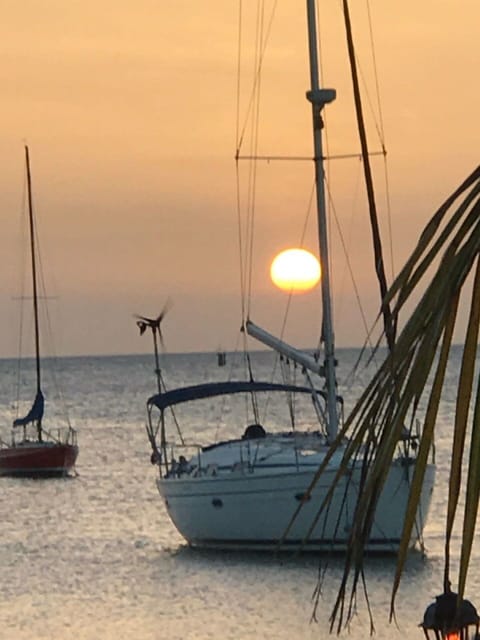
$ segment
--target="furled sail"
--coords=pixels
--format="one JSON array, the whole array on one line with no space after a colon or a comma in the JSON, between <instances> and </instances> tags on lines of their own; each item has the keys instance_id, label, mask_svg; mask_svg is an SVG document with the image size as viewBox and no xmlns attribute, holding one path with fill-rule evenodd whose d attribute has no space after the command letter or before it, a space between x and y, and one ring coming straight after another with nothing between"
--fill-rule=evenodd
<instances>
[{"instance_id":1,"label":"furled sail","mask_svg":"<svg viewBox=\"0 0 480 640\"><path fill-rule=\"evenodd\" d=\"M38 390L33 404L28 414L23 418L19 418L14 420L13 425L14 427L19 426L24 426L33 422L41 420L43 416L44 410L44 397L42 391Z\"/></svg>"}]
</instances>

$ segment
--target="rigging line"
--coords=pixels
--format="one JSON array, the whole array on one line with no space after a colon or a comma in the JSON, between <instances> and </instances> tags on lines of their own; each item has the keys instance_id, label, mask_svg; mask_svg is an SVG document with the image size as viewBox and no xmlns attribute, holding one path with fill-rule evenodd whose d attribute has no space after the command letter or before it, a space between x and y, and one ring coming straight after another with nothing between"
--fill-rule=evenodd
<instances>
[{"instance_id":1,"label":"rigging line","mask_svg":"<svg viewBox=\"0 0 480 640\"><path fill-rule=\"evenodd\" d=\"M313 201L315 194L315 179L313 181L306 214L302 231L300 238L300 247L304 247L304 242L307 230L308 222L311 214ZM285 333L287 318L289 313L293 297L293 292L290 290L286 303L280 334L280 338L282 341ZM273 381L275 377L278 365L282 368L282 357L277 351L275 356L274 365L272 369L271 380ZM266 400L265 413L266 414L268 407L268 400Z\"/></svg>"},{"instance_id":2,"label":"rigging line","mask_svg":"<svg viewBox=\"0 0 480 640\"><path fill-rule=\"evenodd\" d=\"M248 367L248 357L247 342L246 331L244 331L243 348L243 352L241 355L242 359L241 364L243 368L243 374L246 380L249 372ZM248 395L249 394L242 394L242 398L244 403L244 408L246 421L248 425L249 419L250 401Z\"/></svg>"},{"instance_id":3,"label":"rigging line","mask_svg":"<svg viewBox=\"0 0 480 640\"><path fill-rule=\"evenodd\" d=\"M291 422L292 430L295 431L295 396L293 392L286 392L286 401L289 412L290 422ZM283 360L283 365L281 368L282 377L285 384L293 385L296 381L296 376L292 376L292 371L289 363ZM296 372L295 366L293 369L294 373Z\"/></svg>"},{"instance_id":4,"label":"rigging line","mask_svg":"<svg viewBox=\"0 0 480 640\"><path fill-rule=\"evenodd\" d=\"M362 81L363 89L371 114L372 114L374 126L378 136L382 149L382 154L386 155L386 151L383 128L383 123L380 118L380 124L377 119L377 115L370 96L370 92L368 90L368 85L359 59L355 52L355 60L359 71L359 75ZM377 100L378 103L378 97Z\"/></svg>"},{"instance_id":5,"label":"rigging line","mask_svg":"<svg viewBox=\"0 0 480 640\"><path fill-rule=\"evenodd\" d=\"M355 52L355 63L362 81L363 90L372 115L375 128L382 147L381 155L385 155L386 153L383 122L380 100L379 84L374 45L372 23L369 4L367 0L367 9L370 37L370 49L372 53L373 66L375 85L375 93L377 105L377 112L375 109L370 94L361 63ZM344 4L343 0L339 0L340 5ZM340 10L344 12L341 5Z\"/></svg>"},{"instance_id":6,"label":"rigging line","mask_svg":"<svg viewBox=\"0 0 480 640\"><path fill-rule=\"evenodd\" d=\"M392 213L389 182L385 132L381 96L375 43L373 29L373 22L369 0L366 0L371 54L374 79L376 104L376 110L373 105L368 87L360 62L355 53L356 62L359 69L365 94L373 117L373 122L382 147L381 155L383 155L384 178L386 193L385 198L386 202L388 233L388 239L390 259L390 268L392 282L395 276L395 272L392 223ZM378 155L370 152L368 156Z\"/></svg>"},{"instance_id":7,"label":"rigging line","mask_svg":"<svg viewBox=\"0 0 480 640\"><path fill-rule=\"evenodd\" d=\"M42 256L40 249L40 245L38 233L38 227L35 231L38 263L39 283L42 294L40 299L43 301L42 308L46 332L47 346L46 344L47 353L51 354L52 365L50 373L55 389L55 391L62 407L63 414L65 421L70 428L71 426L66 400L61 386L58 381L58 355L56 351L53 335L52 325L48 302Z\"/></svg>"},{"instance_id":8,"label":"rigging line","mask_svg":"<svg viewBox=\"0 0 480 640\"><path fill-rule=\"evenodd\" d=\"M376 50L373 29L373 23L369 0L366 0L371 54L375 88L375 94L377 106L375 110L372 102L360 61L355 53L355 58L356 64L359 68L365 95L372 114L375 128L383 150L375 153L369 152L368 156L379 155L383 155L384 178L386 193L385 197L387 214L388 235L390 262L391 278L394 279L395 275L392 222L392 213L388 172L388 166L386 146L384 125L377 60L376 59Z\"/></svg>"},{"instance_id":9,"label":"rigging line","mask_svg":"<svg viewBox=\"0 0 480 640\"><path fill-rule=\"evenodd\" d=\"M277 161L314 161L314 156L284 156L262 155L257 155L253 156L249 155L239 155L235 157L238 160L245 160L249 161L254 160L260 160L268 162ZM348 153L344 154L337 154L330 156L322 156L322 160L326 161L350 159L357 159L362 157L361 153ZM369 152L369 156L384 156L385 152L383 151Z\"/></svg>"},{"instance_id":10,"label":"rigging line","mask_svg":"<svg viewBox=\"0 0 480 640\"><path fill-rule=\"evenodd\" d=\"M383 163L386 194L385 194L387 213L388 236L389 244L390 261L391 281L393 282L396 276L395 262L394 257L393 237L392 220L392 212L390 194L390 190L388 166L387 156L385 154Z\"/></svg>"},{"instance_id":11,"label":"rigging line","mask_svg":"<svg viewBox=\"0 0 480 640\"><path fill-rule=\"evenodd\" d=\"M254 75L254 80L250 97L247 108L243 127L236 140L237 146L236 150L237 154L242 146L245 133L250 116L250 113L253 108L255 96L257 89L257 85L263 64L263 61L273 22L274 16L277 8L278 0L275 0L270 16L263 44L263 49L262 49L258 59L258 67L255 68ZM239 65L239 74L240 72L240 63Z\"/></svg>"},{"instance_id":12,"label":"rigging line","mask_svg":"<svg viewBox=\"0 0 480 640\"><path fill-rule=\"evenodd\" d=\"M385 135L380 87L378 73L378 67L376 59L376 50L373 29L373 24L369 0L366 0L370 41L370 46L372 57L372 61L374 73L375 89L377 101L377 108L381 138L380 137L384 150L386 149L385 139ZM390 258L391 280L395 279L395 269L393 243L392 222L392 212L391 207L387 157L385 151L383 164L384 168L384 176L386 192L386 203Z\"/></svg>"},{"instance_id":13,"label":"rigging line","mask_svg":"<svg viewBox=\"0 0 480 640\"><path fill-rule=\"evenodd\" d=\"M348 237L345 243L346 247L351 247L352 243L351 241L354 228L354 215L357 209L360 188L361 162L358 166L352 192L352 203L349 218L346 222L346 225ZM344 268L341 275L339 285L337 289L338 293L337 296L339 301L338 308L340 315L342 310L341 308L342 302L344 298L345 276L348 271L349 270ZM348 249L346 248L343 254L348 255Z\"/></svg>"},{"instance_id":14,"label":"rigging line","mask_svg":"<svg viewBox=\"0 0 480 640\"><path fill-rule=\"evenodd\" d=\"M240 296L241 308L242 328L244 326L246 318L245 309L245 270L244 263L245 259L244 252L242 228L242 214L241 207L240 184L238 161L236 159L236 197L237 219L238 242L239 258Z\"/></svg>"},{"instance_id":15,"label":"rigging line","mask_svg":"<svg viewBox=\"0 0 480 640\"><path fill-rule=\"evenodd\" d=\"M303 247L309 219L312 209L312 205L315 193L315 179L313 182L304 223L300 239L300 247ZM286 302L279 338L283 340L286 328L287 320L293 297L293 290L290 290ZM275 378L278 366L281 370L282 368L283 357L275 350L275 357L270 378L272 382ZM267 398L264 411L266 416L268 409L268 396Z\"/></svg>"},{"instance_id":16,"label":"rigging line","mask_svg":"<svg viewBox=\"0 0 480 640\"><path fill-rule=\"evenodd\" d=\"M251 104L254 109L254 116L251 120L251 135L250 139L252 155L255 155L258 149L260 110L261 68L261 62L263 58L264 46L263 40L264 29L265 1L257 3L257 10L254 67L255 85ZM254 229L256 194L257 162L253 161L249 166L249 177L247 187L247 203L246 238L247 250L245 258L245 285L247 289L246 294L246 312L248 317L251 303L253 272ZM255 395L251 394L250 398L255 421L258 422L258 406ZM253 379L253 372L246 347L248 345L246 335L244 344L250 378Z\"/></svg>"},{"instance_id":17,"label":"rigging line","mask_svg":"<svg viewBox=\"0 0 480 640\"><path fill-rule=\"evenodd\" d=\"M250 281L249 283L250 264L252 260L253 226L253 219L255 207L255 185L256 163L254 162L249 164L248 168L247 191L245 226L245 246L246 248L244 269L245 267L245 297L248 308L250 300ZM259 27L258 23L259 19L259 6L257 3L257 15L255 45L255 53L253 66L254 72L254 76L257 72L257 66ZM249 138L252 154L255 150L255 119L249 119L250 129L250 134ZM252 95L252 100L257 100L257 83L255 83L255 89ZM249 311L247 307L247 317L249 315Z\"/></svg>"},{"instance_id":18,"label":"rigging line","mask_svg":"<svg viewBox=\"0 0 480 640\"><path fill-rule=\"evenodd\" d=\"M257 5L257 27L256 46L254 74L255 79L254 90L249 108L255 108L255 117L251 120L252 131L251 138L252 152L252 156L255 157L258 149L261 94L261 74L266 47L269 37L277 4L277 0L275 0L270 16L266 32L264 27L265 21L265 2L263 1ZM249 251L247 261L246 269L248 269L248 288L247 299L249 308L251 303L252 291L253 266L254 244L254 230L256 195L257 163L254 162L250 164L251 169L250 174L249 201L247 230L246 232L249 239Z\"/></svg>"},{"instance_id":19,"label":"rigging line","mask_svg":"<svg viewBox=\"0 0 480 640\"><path fill-rule=\"evenodd\" d=\"M380 88L378 74L378 68L376 60L376 51L373 33L373 23L371 15L370 2L366 0L367 11L370 41L370 48L372 56L372 60L374 75L376 97L377 99L377 106L381 136L380 138L384 146L384 141L385 139L383 117L380 93Z\"/></svg>"},{"instance_id":20,"label":"rigging line","mask_svg":"<svg viewBox=\"0 0 480 640\"><path fill-rule=\"evenodd\" d=\"M235 343L233 353L230 354L227 380L232 381L234 377L234 372L237 367L237 361L239 349L239 344L241 336L239 331L236 335ZM216 442L218 442L220 427L221 429L221 422L225 413L225 407L227 406L228 400L228 396L223 396L221 400L218 416L214 440Z\"/></svg>"},{"instance_id":21,"label":"rigging line","mask_svg":"<svg viewBox=\"0 0 480 640\"><path fill-rule=\"evenodd\" d=\"M371 13L369 0L366 0L370 42L370 49L372 57L372 63L374 76L375 94L377 106L376 111L373 105L363 71L355 52L355 58L356 64L359 68L365 95L373 117L373 122L382 147L381 155L384 157L384 179L386 191L386 202L388 233L391 278L394 279L395 272L393 242L392 221L390 194L389 187L387 155L385 137L383 114L380 95L380 89L375 43L373 33L373 23ZM369 152L368 156L379 155Z\"/></svg>"},{"instance_id":22,"label":"rigging line","mask_svg":"<svg viewBox=\"0 0 480 640\"><path fill-rule=\"evenodd\" d=\"M179 422L177 418L175 410L173 406L170 406L169 409L179 437L182 445L185 445L185 441L182 434ZM161 393L165 393L169 391L165 381L162 371L161 372L160 366L158 372L160 383L160 387ZM161 356L165 356L167 354L167 350L165 346L162 346Z\"/></svg>"},{"instance_id":23,"label":"rigging line","mask_svg":"<svg viewBox=\"0 0 480 640\"><path fill-rule=\"evenodd\" d=\"M259 412L257 395L253 391L249 394L250 396L251 402L254 419L255 423L259 423L260 419L259 418ZM246 361L248 369L249 380L252 382L254 381L253 369L252 367L250 353L246 353Z\"/></svg>"},{"instance_id":24,"label":"rigging line","mask_svg":"<svg viewBox=\"0 0 480 640\"><path fill-rule=\"evenodd\" d=\"M236 147L238 150L240 121L240 105L241 83L241 69L242 47L242 26L243 4L242 0L239 0L238 9L238 31L237 54L237 71L236 104L236 128L235 139Z\"/></svg>"},{"instance_id":25,"label":"rigging line","mask_svg":"<svg viewBox=\"0 0 480 640\"><path fill-rule=\"evenodd\" d=\"M313 182L304 223L300 239L300 247L303 247L309 219L312 209L312 205L315 192L315 179ZM293 295L292 289L288 295L279 336L282 341L283 339L286 328L287 319L291 306ZM274 366L273 366L270 378L272 382L275 378L278 366L282 364L282 356L277 352L275 352ZM268 409L268 400L267 398L265 409L265 416Z\"/></svg>"},{"instance_id":26,"label":"rigging line","mask_svg":"<svg viewBox=\"0 0 480 640\"><path fill-rule=\"evenodd\" d=\"M337 229L345 256L347 267L349 271L358 305L369 345L373 348L370 341L370 332L361 300L358 288L353 274L353 270L350 259L348 255L346 244L339 220L333 200L328 181L326 181L326 186L330 208L333 213L333 217L335 221Z\"/></svg>"},{"instance_id":27,"label":"rigging line","mask_svg":"<svg viewBox=\"0 0 480 640\"><path fill-rule=\"evenodd\" d=\"M243 240L242 227L242 212L240 182L239 166L238 161L238 152L235 158L236 184L236 200L237 218L238 240L239 262L240 292L241 310L242 326L244 325L246 317L245 310L245 251ZM238 149L238 142L240 122L240 104L241 82L242 35L242 29L243 23L242 19L243 13L243 1L239 0L239 14L238 18L239 22L237 53L237 85L236 108L236 145Z\"/></svg>"},{"instance_id":28,"label":"rigging line","mask_svg":"<svg viewBox=\"0 0 480 640\"><path fill-rule=\"evenodd\" d=\"M375 258L375 269L378 279L382 303L381 311L383 318L387 342L390 351L392 351L395 341L396 328L393 319L389 302L384 303L388 287L385 274L381 240L375 201L375 196L371 171L368 155L368 148L360 93L357 73L355 52L348 4L348 0L343 0L344 15L348 53L351 70L355 104L357 116L357 123L362 152L366 186L369 206L369 210Z\"/></svg>"},{"instance_id":29,"label":"rigging line","mask_svg":"<svg viewBox=\"0 0 480 640\"><path fill-rule=\"evenodd\" d=\"M260 108L261 78L259 62L262 52L262 47L265 5L264 0L258 4L257 17L256 46L255 61L255 68L258 69L257 82L255 101L255 112L251 122L252 130L251 142L253 155L257 153L258 148L259 130ZM249 239L248 274L248 283L247 304L249 313L251 301L253 273L254 235L255 208L256 194L257 164L254 161L251 165L251 198L250 202L251 206L249 218L251 226L250 230Z\"/></svg>"},{"instance_id":30,"label":"rigging line","mask_svg":"<svg viewBox=\"0 0 480 640\"><path fill-rule=\"evenodd\" d=\"M302 232L300 238L300 247L303 248L307 229L308 222L312 209L313 200L315 193L315 181L314 179L310 195L307 210L303 227ZM285 311L280 333L280 339L283 339L284 334L286 327L287 317L290 309L293 296L293 292L290 291L287 299Z\"/></svg>"},{"instance_id":31,"label":"rigging line","mask_svg":"<svg viewBox=\"0 0 480 640\"><path fill-rule=\"evenodd\" d=\"M254 204L253 200L255 196L254 191L255 178L256 174L255 170L251 169L250 172L249 183L251 185L251 191L249 191L249 201L247 210L247 214L245 236L246 251L245 260L245 304L247 318L250 314L250 310L252 289L253 263L253 248L254 242L253 238L254 216Z\"/></svg>"},{"instance_id":32,"label":"rigging line","mask_svg":"<svg viewBox=\"0 0 480 640\"><path fill-rule=\"evenodd\" d=\"M243 239L242 202L240 183L240 177L238 161L238 151L235 156L236 162L236 177L237 199L237 220L239 248L240 287L241 299L242 325L243 326L245 319L246 286L245 282L246 278L246 263L247 261L246 250ZM240 118L240 91L241 83L240 79L241 57L242 24L243 4L240 0L239 9L238 55L237 66L237 122L236 124L237 134L236 144L238 148L238 133ZM248 238L249 184L247 180L246 202L245 235Z\"/></svg>"},{"instance_id":33,"label":"rigging line","mask_svg":"<svg viewBox=\"0 0 480 640\"><path fill-rule=\"evenodd\" d=\"M357 300L360 310L360 312L363 316L365 333L366 337L363 344L359 361L363 357L363 353L368 346L370 350L369 362L374 361L376 367L378 368L378 364L375 359L376 349L371 340L371 336L373 329L373 327L369 329L367 324L366 315L361 304L360 294L357 291ZM345 387L353 385L358 364L355 364L351 371L348 374L343 384ZM357 172L357 176L354 193L354 202L356 201L359 191L361 168L359 163L359 171ZM343 252L347 260L350 254L347 247L351 244L349 239L347 243L343 237L342 244ZM355 277L351 266L347 264L347 272L349 273L353 286L356 287ZM341 234L339 217L335 213L337 226L340 234ZM351 217L348 226L349 230L353 229L352 219ZM342 275L342 282L339 289L343 289L343 285L344 275ZM352 216L353 212L354 207L352 207Z\"/></svg>"}]
</instances>

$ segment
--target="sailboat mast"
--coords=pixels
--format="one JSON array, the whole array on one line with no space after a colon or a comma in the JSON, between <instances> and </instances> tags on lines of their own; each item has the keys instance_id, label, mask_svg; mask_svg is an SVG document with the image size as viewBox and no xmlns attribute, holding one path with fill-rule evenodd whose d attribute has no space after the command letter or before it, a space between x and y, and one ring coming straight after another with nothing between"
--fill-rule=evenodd
<instances>
[{"instance_id":1,"label":"sailboat mast","mask_svg":"<svg viewBox=\"0 0 480 640\"><path fill-rule=\"evenodd\" d=\"M157 388L159 395L162 391L161 380L161 373L159 355L158 343L157 336L157 329L154 325L152 328L154 345L155 368L155 372L157 383Z\"/></svg>"},{"instance_id":2,"label":"sailboat mast","mask_svg":"<svg viewBox=\"0 0 480 640\"><path fill-rule=\"evenodd\" d=\"M27 179L28 206L29 216L30 243L31 255L32 277L33 302L34 318L35 349L36 363L37 393L41 388L40 352L39 327L38 300L36 263L35 240L35 233L33 215L32 191L29 152L28 146L25 146L25 150Z\"/></svg>"},{"instance_id":3,"label":"sailboat mast","mask_svg":"<svg viewBox=\"0 0 480 640\"><path fill-rule=\"evenodd\" d=\"M338 416L336 402L336 383L334 338L331 295L327 221L326 208L322 138L323 121L321 112L324 106L335 99L335 90L320 88L319 77L318 50L316 19L316 5L315 0L307 0L307 14L310 72L310 89L307 93L307 98L312 106L314 155L319 246L320 258L322 269L321 287L323 312L322 331L325 353L325 377L326 381L328 422L327 429L329 439L334 440L338 430Z\"/></svg>"}]
</instances>

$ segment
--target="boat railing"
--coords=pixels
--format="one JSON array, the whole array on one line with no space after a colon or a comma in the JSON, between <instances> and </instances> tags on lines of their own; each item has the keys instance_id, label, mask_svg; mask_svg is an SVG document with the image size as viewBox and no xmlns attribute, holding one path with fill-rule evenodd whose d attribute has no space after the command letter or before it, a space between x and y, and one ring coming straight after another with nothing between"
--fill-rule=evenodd
<instances>
[{"instance_id":1,"label":"boat railing","mask_svg":"<svg viewBox=\"0 0 480 640\"><path fill-rule=\"evenodd\" d=\"M159 465L160 474L166 478L179 477L186 474L193 475L203 474L206 468L202 467L202 446L198 444L180 443L166 443L161 454L158 449L152 455L151 462Z\"/></svg>"},{"instance_id":2,"label":"boat railing","mask_svg":"<svg viewBox=\"0 0 480 640\"><path fill-rule=\"evenodd\" d=\"M200 445L184 444L175 443L167 445L165 453L156 460L159 465L161 476L166 478L197 477L215 477L219 472L230 471L252 471L254 467L254 461L247 459L243 460L241 455L239 460L223 464L205 461L205 457L204 453L217 445L213 445L206 448ZM152 462L155 462L155 456L152 456ZM247 453L246 447L244 452Z\"/></svg>"},{"instance_id":3,"label":"boat railing","mask_svg":"<svg viewBox=\"0 0 480 640\"><path fill-rule=\"evenodd\" d=\"M422 426L420 422L417 418L408 430L405 426L400 436L397 448L397 456L404 464L407 463L413 464L416 460L420 443ZM435 464L436 454L435 442L432 440L429 456L432 464Z\"/></svg>"},{"instance_id":4,"label":"boat railing","mask_svg":"<svg viewBox=\"0 0 480 640\"><path fill-rule=\"evenodd\" d=\"M69 426L67 427L60 427L53 430L48 430L42 429L43 433L51 440L60 444L64 444L73 446L77 446L77 432L73 427Z\"/></svg>"},{"instance_id":5,"label":"boat railing","mask_svg":"<svg viewBox=\"0 0 480 640\"><path fill-rule=\"evenodd\" d=\"M77 446L77 431L71 426L59 427L55 429L48 430L42 427L41 432L43 442L52 442L58 444ZM26 442L35 442L38 438L35 426L35 431L34 435L29 435L29 429L19 431L14 428L11 433L11 443L7 443L0 438L0 446L17 446Z\"/></svg>"},{"instance_id":6,"label":"boat railing","mask_svg":"<svg viewBox=\"0 0 480 640\"><path fill-rule=\"evenodd\" d=\"M268 459L272 458L271 464L277 467L286 466L294 466L298 469L306 463L301 459L303 453L317 453L326 447L326 442L320 432L297 434L293 432L281 434L269 435L267 451L263 446L265 442L263 438L230 440L206 446L194 443L167 442L162 448L155 451L151 457L152 464L158 464L161 476L167 478L178 478L184 476L198 477L203 476L214 476L221 472L229 472L243 474L252 472L259 466L263 467L268 466ZM236 445L236 454L232 457L226 455L223 462L221 456L213 462L208 453L214 450L226 445ZM284 451L294 455L292 460L280 462L274 458Z\"/></svg>"}]
</instances>

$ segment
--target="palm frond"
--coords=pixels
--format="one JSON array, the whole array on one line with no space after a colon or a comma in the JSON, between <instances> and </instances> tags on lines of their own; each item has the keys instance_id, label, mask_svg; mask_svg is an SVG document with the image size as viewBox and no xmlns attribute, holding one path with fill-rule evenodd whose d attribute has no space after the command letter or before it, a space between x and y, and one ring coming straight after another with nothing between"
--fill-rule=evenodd
<instances>
[{"instance_id":1,"label":"palm frond","mask_svg":"<svg viewBox=\"0 0 480 640\"><path fill-rule=\"evenodd\" d=\"M477 393L471 438L466 494L466 506L465 506L458 586L458 592L459 598L463 598L469 562L474 536L480 488L480 451L479 447L480 441L480 427L479 422L480 402L478 388ZM475 280L473 286L471 308L464 349L464 359L467 381L459 391L457 405L466 402L465 406L458 407L457 413L462 412L462 417L468 410L473 382L474 367L477 349L480 313L480 259L478 259ZM452 473L454 463L452 457Z\"/></svg>"},{"instance_id":2,"label":"palm frond","mask_svg":"<svg viewBox=\"0 0 480 640\"><path fill-rule=\"evenodd\" d=\"M433 445L434 437L434 432L448 360L453 335L458 304L458 296L453 302L446 324L439 360L430 396L417 456L417 463L415 467L402 535L402 539L399 550L397 565L392 591L390 617L393 618L395 597L399 587L409 548L409 544L414 526L424 478L429 454Z\"/></svg>"},{"instance_id":3,"label":"palm frond","mask_svg":"<svg viewBox=\"0 0 480 640\"><path fill-rule=\"evenodd\" d=\"M341 582L331 617L332 629L340 630L349 619L358 586L363 580L364 553L374 518L375 509L404 428L418 419L419 408L425 399L427 407L413 476L392 592L390 615L394 616L394 605L420 501L422 483L434 437L435 427L448 360L462 296L466 297L465 284L480 256L480 167L478 167L446 201L427 224L413 252L387 294L385 303L391 304L394 323L400 327L400 314L409 302L415 304L398 337L395 345L355 406L334 444L330 456L348 434L349 442L345 449L343 460L333 486L318 510L319 514L328 507L339 481L360 451L369 452L363 457L364 471ZM449 543L461 488L461 462L464 456L470 402L474 380L476 351L479 323L479 299L480 277L478 270L471 296L470 313L458 386L454 437L452 445L452 467L449 483L449 499L446 536L445 579L449 576ZM478 395L471 440L470 464L467 487L467 501L459 581L459 598L463 592L473 538L476 510L480 489L480 400ZM312 482L311 491L328 464L328 455Z\"/></svg>"}]
</instances>

